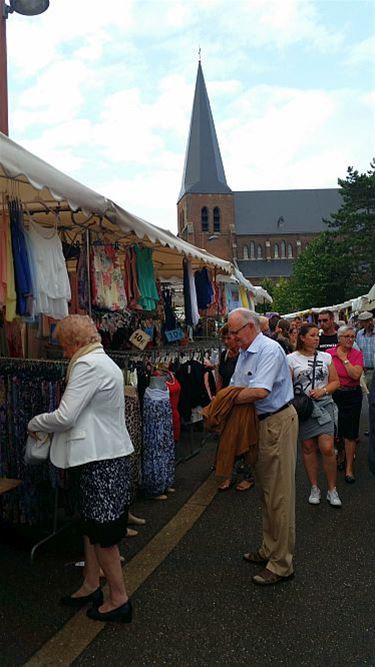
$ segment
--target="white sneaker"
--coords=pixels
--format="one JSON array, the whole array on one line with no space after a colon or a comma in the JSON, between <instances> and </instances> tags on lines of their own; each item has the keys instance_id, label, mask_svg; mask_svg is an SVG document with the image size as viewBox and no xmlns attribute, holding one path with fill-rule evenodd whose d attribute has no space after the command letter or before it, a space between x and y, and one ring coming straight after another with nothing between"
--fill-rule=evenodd
<instances>
[{"instance_id":1,"label":"white sneaker","mask_svg":"<svg viewBox=\"0 0 375 667\"><path fill-rule=\"evenodd\" d=\"M327 500L330 504L331 505L337 507L341 507L342 503L340 499L337 491L336 488L335 488L330 491L327 492Z\"/></svg>"},{"instance_id":2,"label":"white sneaker","mask_svg":"<svg viewBox=\"0 0 375 667\"><path fill-rule=\"evenodd\" d=\"M319 488L315 485L312 485L310 495L308 501L311 504L316 505L320 503L321 497L321 493Z\"/></svg>"}]
</instances>

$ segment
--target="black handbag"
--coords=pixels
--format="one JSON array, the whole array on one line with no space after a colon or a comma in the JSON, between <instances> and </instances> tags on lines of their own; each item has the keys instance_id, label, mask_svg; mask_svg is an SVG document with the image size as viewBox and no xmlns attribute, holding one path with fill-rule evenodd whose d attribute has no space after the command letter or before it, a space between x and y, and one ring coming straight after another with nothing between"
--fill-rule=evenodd
<instances>
[{"instance_id":1,"label":"black handbag","mask_svg":"<svg viewBox=\"0 0 375 667\"><path fill-rule=\"evenodd\" d=\"M306 421L312 414L314 407L314 403L312 398L303 391L302 383L297 383L294 386L294 398L292 403L298 415L300 421ZM312 389L314 389L315 379L315 372L316 364L317 352L315 352L314 357L313 366Z\"/></svg>"}]
</instances>

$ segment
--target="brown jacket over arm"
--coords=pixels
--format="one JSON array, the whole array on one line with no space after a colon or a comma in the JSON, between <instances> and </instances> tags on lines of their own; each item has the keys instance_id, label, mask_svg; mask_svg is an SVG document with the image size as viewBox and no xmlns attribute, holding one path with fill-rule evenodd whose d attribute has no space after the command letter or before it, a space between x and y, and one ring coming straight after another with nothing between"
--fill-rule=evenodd
<instances>
[{"instance_id":1,"label":"brown jacket over arm","mask_svg":"<svg viewBox=\"0 0 375 667\"><path fill-rule=\"evenodd\" d=\"M228 387L219 391L209 405L201 411L205 419L205 426L207 430L220 433L220 437L216 463L216 476L230 478L232 474L233 465L236 457L246 453L246 462L255 464L257 457L258 433L258 420L254 405L250 404L235 405L234 401L244 387Z\"/></svg>"}]
</instances>

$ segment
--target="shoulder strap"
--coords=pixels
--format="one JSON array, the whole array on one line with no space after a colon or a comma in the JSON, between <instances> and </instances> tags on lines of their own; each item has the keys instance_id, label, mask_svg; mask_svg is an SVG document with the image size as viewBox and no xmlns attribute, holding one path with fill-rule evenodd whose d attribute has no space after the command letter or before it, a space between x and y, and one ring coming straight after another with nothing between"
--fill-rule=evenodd
<instances>
[{"instance_id":1,"label":"shoulder strap","mask_svg":"<svg viewBox=\"0 0 375 667\"><path fill-rule=\"evenodd\" d=\"M313 366L313 370L312 385L312 389L314 389L315 381L315 375L316 365L317 355L317 351L315 351L314 355Z\"/></svg>"}]
</instances>

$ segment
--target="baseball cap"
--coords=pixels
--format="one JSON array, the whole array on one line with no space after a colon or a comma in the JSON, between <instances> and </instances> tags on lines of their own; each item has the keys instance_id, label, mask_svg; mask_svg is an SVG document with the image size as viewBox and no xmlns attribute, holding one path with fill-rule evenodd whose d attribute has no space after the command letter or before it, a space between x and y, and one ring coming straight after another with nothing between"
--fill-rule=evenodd
<instances>
[{"instance_id":1,"label":"baseball cap","mask_svg":"<svg viewBox=\"0 0 375 667\"><path fill-rule=\"evenodd\" d=\"M368 311L363 311L365 312L360 313L358 317L358 320L361 321L366 321L374 318L372 313Z\"/></svg>"}]
</instances>

